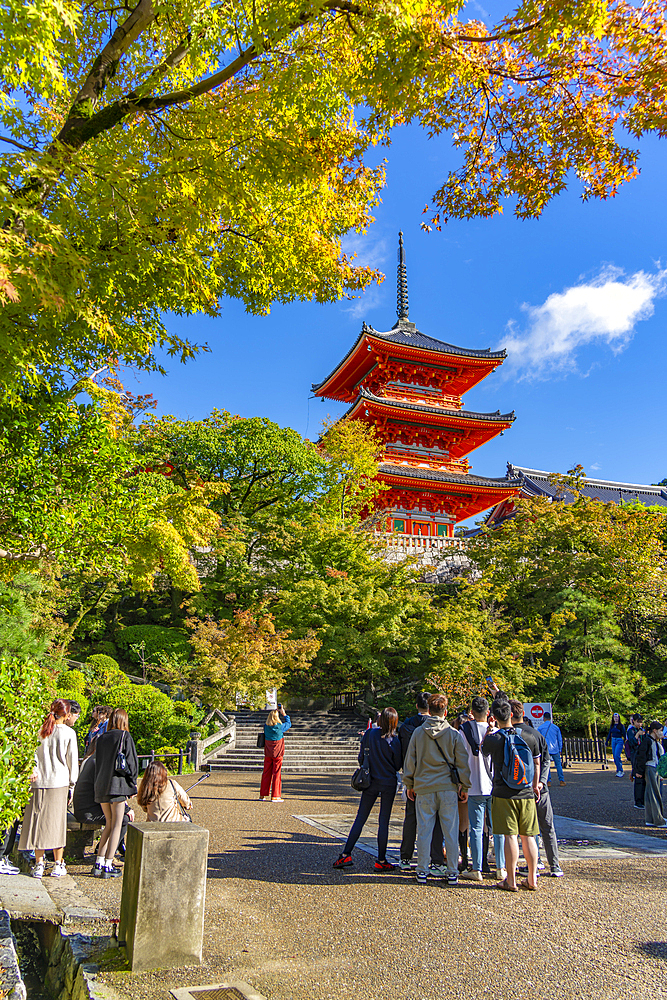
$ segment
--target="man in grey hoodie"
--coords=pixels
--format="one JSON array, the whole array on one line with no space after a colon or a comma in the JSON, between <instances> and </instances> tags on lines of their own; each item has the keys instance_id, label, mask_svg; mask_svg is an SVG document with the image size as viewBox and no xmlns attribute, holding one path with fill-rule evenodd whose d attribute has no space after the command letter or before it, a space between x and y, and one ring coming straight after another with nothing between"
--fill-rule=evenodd
<instances>
[{"instance_id":1,"label":"man in grey hoodie","mask_svg":"<svg viewBox=\"0 0 667 1000\"><path fill-rule=\"evenodd\" d=\"M412 735L403 764L403 779L409 797L416 801L418 866L416 876L418 882L426 882L428 877L446 878L449 885L458 884L458 799L466 803L471 782L468 756L463 737L446 722L448 700L444 693L429 696L429 715ZM435 866L428 867L431 841L436 816L439 818L445 841L447 866L445 871Z\"/></svg>"}]
</instances>

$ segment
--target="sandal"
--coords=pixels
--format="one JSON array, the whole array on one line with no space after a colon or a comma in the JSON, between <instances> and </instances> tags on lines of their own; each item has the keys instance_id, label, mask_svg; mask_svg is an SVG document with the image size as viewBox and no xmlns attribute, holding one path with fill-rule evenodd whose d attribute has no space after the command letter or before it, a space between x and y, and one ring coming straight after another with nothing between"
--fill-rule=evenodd
<instances>
[{"instance_id":1,"label":"sandal","mask_svg":"<svg viewBox=\"0 0 667 1000\"><path fill-rule=\"evenodd\" d=\"M532 891L537 891L537 885L530 885L527 878L522 880L519 884L519 888L522 889Z\"/></svg>"},{"instance_id":2,"label":"sandal","mask_svg":"<svg viewBox=\"0 0 667 1000\"><path fill-rule=\"evenodd\" d=\"M518 892L518 887L515 886L513 887L508 884L507 877L500 882L496 882L495 887L496 889L503 890L511 892Z\"/></svg>"}]
</instances>

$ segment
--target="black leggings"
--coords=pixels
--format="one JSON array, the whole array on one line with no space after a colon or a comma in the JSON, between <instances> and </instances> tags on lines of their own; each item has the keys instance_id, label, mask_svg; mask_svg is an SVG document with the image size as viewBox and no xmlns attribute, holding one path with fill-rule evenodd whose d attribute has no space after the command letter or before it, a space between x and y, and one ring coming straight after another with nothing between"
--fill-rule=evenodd
<instances>
[{"instance_id":1,"label":"black leggings","mask_svg":"<svg viewBox=\"0 0 667 1000\"><path fill-rule=\"evenodd\" d=\"M382 789L378 787L372 787L362 792L358 812L347 839L343 852L345 855L350 854L360 836L364 826L379 795L381 799L378 832L378 860L385 860L388 840L389 825L392 807L396 792L396 786L388 789Z\"/></svg>"}]
</instances>

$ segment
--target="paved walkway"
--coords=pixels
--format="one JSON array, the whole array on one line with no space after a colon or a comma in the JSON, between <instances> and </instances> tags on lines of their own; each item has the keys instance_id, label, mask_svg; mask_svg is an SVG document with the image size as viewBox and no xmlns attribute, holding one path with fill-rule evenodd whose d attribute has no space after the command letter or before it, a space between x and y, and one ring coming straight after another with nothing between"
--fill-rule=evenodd
<instances>
[{"instance_id":1,"label":"paved walkway","mask_svg":"<svg viewBox=\"0 0 667 1000\"><path fill-rule=\"evenodd\" d=\"M213 984L225 980L245 980L270 1000L355 1000L362 997L423 1000L457 997L493 1000L614 1000L631 996L667 998L667 932L665 916L667 858L608 845L593 845L592 853L564 858L565 879L542 879L538 893L502 894L489 882L450 889L437 882L421 886L405 875L375 875L372 856L356 850L354 868L339 872L330 868L341 847L338 837L297 817L326 817L338 827L353 816L358 798L345 779L291 777L284 784L284 804L259 802L256 776L219 772L194 791L195 820L211 830L204 965L198 968L149 973L129 978L128 973L105 973L105 980L131 1000L168 1000L168 989ZM569 773L567 787L553 789L554 809L564 815L569 800L596 792L589 818L610 821L604 813L607 796L631 795L631 783L583 768ZM80 884L95 903L118 915L122 880L100 881L87 877L88 868L81 868ZM393 820L400 822L401 805L397 801Z\"/></svg>"}]
</instances>

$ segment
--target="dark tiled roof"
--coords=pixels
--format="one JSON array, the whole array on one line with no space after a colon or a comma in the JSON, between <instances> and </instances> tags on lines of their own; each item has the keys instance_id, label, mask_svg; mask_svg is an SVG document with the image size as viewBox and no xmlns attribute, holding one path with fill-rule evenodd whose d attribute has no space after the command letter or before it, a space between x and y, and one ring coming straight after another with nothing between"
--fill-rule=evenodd
<instances>
[{"instance_id":1,"label":"dark tiled roof","mask_svg":"<svg viewBox=\"0 0 667 1000\"><path fill-rule=\"evenodd\" d=\"M581 494L592 499L597 499L605 502L626 503L638 501L646 506L654 505L667 507L667 488L642 484L631 484L619 482L598 480L585 478L582 483ZM517 475L521 478L522 492L526 495L544 495L557 497L567 503L575 502L573 494L567 491L561 491L549 481L549 472L518 467L510 464L507 473L513 478Z\"/></svg>"},{"instance_id":2,"label":"dark tiled roof","mask_svg":"<svg viewBox=\"0 0 667 1000\"><path fill-rule=\"evenodd\" d=\"M363 332L381 338L386 341L459 356L486 359L495 359L502 360L506 358L506 350L493 352L489 349L467 349L458 347L431 337L418 331L415 325L399 321L393 329L387 332L380 332L371 327L364 324Z\"/></svg>"},{"instance_id":3,"label":"dark tiled roof","mask_svg":"<svg viewBox=\"0 0 667 1000\"><path fill-rule=\"evenodd\" d=\"M519 488L523 481L519 478L514 479L502 478L490 478L468 475L459 475L442 470L428 469L428 468L380 463L379 468L380 473L407 478L414 478L463 485L508 488Z\"/></svg>"},{"instance_id":4,"label":"dark tiled roof","mask_svg":"<svg viewBox=\"0 0 667 1000\"><path fill-rule=\"evenodd\" d=\"M335 367L329 375L319 383L312 385L312 390L316 391L329 381L335 373L345 362L355 350L361 338L367 335L378 337L385 341L442 353L465 357L497 360L501 361L506 358L506 350L493 352L488 349L479 350L460 348L425 335L418 331L414 324L399 323L395 328L385 333L378 331L364 323L360 334L344 357Z\"/></svg>"},{"instance_id":5,"label":"dark tiled roof","mask_svg":"<svg viewBox=\"0 0 667 1000\"><path fill-rule=\"evenodd\" d=\"M378 397L362 387L358 398L349 410L354 408L360 398L366 399L392 407L420 412L450 416L457 418L468 418L493 422L513 422L515 418L514 411L507 414L501 414L499 410L492 413L479 413L474 411L458 410L451 410L438 406L432 406L395 400L388 397Z\"/></svg>"}]
</instances>

